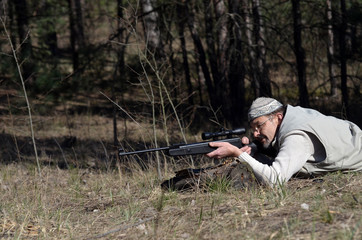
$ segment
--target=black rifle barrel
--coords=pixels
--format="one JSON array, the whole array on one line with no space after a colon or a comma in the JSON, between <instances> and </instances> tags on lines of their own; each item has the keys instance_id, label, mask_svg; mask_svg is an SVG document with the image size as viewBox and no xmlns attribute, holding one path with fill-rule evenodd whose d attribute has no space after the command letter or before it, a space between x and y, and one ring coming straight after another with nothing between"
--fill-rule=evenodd
<instances>
[{"instance_id":1,"label":"black rifle barrel","mask_svg":"<svg viewBox=\"0 0 362 240\"><path fill-rule=\"evenodd\" d=\"M118 154L120 156L124 156L128 155L144 153L157 151L168 150L171 148L169 147L163 147L159 148L147 149L137 151L129 152L124 152L123 148L119 149Z\"/></svg>"}]
</instances>

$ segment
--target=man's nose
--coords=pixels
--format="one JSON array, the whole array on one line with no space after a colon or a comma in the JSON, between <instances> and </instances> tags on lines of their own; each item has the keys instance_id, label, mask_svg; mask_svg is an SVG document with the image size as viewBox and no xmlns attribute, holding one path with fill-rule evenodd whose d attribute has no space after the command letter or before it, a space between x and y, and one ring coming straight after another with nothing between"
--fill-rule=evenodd
<instances>
[{"instance_id":1,"label":"man's nose","mask_svg":"<svg viewBox=\"0 0 362 240\"><path fill-rule=\"evenodd\" d=\"M260 132L258 130L254 130L253 133L254 138L257 138L260 134Z\"/></svg>"}]
</instances>

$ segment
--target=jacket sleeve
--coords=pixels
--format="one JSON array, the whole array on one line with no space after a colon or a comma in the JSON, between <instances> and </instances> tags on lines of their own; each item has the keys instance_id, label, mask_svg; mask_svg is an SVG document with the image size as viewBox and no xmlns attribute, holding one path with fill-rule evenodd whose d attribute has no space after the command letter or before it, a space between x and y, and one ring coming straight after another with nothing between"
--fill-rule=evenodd
<instances>
[{"instance_id":1,"label":"jacket sleeve","mask_svg":"<svg viewBox=\"0 0 362 240\"><path fill-rule=\"evenodd\" d=\"M299 171L313 154L314 148L312 143L309 137L305 132L301 131L293 131L285 137L283 141L280 146L280 149L276 157L271 165L264 164L260 162L256 159L252 157L248 154L244 152L238 158L241 160L246 162L250 165L259 181L267 184L272 186L277 184L281 184L289 180L293 175Z\"/></svg>"}]
</instances>

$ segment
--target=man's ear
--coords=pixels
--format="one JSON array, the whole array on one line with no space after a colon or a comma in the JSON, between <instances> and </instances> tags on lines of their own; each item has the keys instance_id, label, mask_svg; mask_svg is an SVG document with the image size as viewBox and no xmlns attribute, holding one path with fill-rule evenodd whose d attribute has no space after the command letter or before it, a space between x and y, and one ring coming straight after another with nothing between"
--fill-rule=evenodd
<instances>
[{"instance_id":1,"label":"man's ear","mask_svg":"<svg viewBox=\"0 0 362 240\"><path fill-rule=\"evenodd\" d=\"M279 125L282 121L283 117L283 113L276 113L276 117L277 117Z\"/></svg>"}]
</instances>

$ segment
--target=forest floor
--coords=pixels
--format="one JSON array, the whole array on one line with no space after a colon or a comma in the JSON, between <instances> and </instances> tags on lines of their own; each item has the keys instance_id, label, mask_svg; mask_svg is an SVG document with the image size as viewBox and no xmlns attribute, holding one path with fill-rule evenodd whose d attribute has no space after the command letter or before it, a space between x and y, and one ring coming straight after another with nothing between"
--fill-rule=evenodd
<instances>
[{"instance_id":1,"label":"forest floor","mask_svg":"<svg viewBox=\"0 0 362 240\"><path fill-rule=\"evenodd\" d=\"M74 115L34 116L33 121L40 166L40 173L34 157L34 151L29 129L29 117L25 115L13 115L9 114L0 116L0 154L1 158L0 173L0 238L5 239L362 239L362 173L345 174L333 173L317 179L293 179L287 184L274 189L265 187L243 190L237 190L227 185L220 184L209 189L197 189L182 192L162 191L155 161L144 161L141 165L139 159L130 159L120 162L116 158L116 151L113 146L112 119L107 117L94 115ZM162 157L163 166L162 171L164 180L174 176L174 171L187 167L186 159L176 161ZM127 128L128 137L134 143L140 141L136 137L140 135L137 124L128 121ZM206 158L194 159L198 166L210 166L216 163ZM125 123L120 121L119 128L121 132L125 131Z\"/></svg>"}]
</instances>

